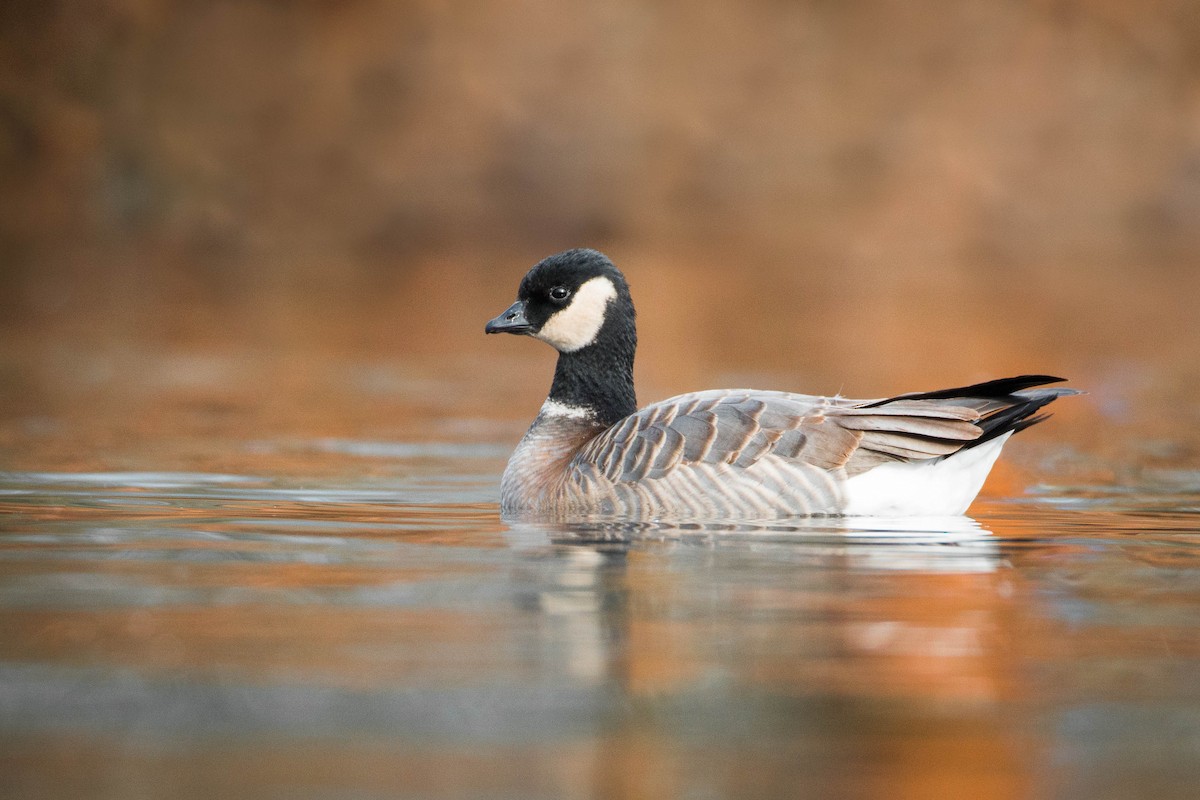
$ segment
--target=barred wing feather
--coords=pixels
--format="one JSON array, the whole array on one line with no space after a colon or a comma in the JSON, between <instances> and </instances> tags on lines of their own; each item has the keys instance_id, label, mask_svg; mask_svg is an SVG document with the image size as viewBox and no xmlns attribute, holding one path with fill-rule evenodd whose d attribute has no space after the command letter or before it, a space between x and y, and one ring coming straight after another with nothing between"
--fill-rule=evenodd
<instances>
[{"instance_id":1,"label":"barred wing feather","mask_svg":"<svg viewBox=\"0 0 1200 800\"><path fill-rule=\"evenodd\" d=\"M853 400L754 390L721 390L686 394L647 406L596 436L573 457L567 470L576 495L603 510L638 513L677 512L726 515L837 514L846 510L846 481L888 463L930 463L1044 420L1036 412L1057 397L1078 393L1068 388L1026 388L1057 379L1047 376L1022 376L958 389L875 400ZM981 484L989 460L977 475Z\"/></svg>"},{"instance_id":2,"label":"barred wing feather","mask_svg":"<svg viewBox=\"0 0 1200 800\"><path fill-rule=\"evenodd\" d=\"M683 395L648 406L599 435L575 458L575 466L592 465L614 482L661 478L673 471L697 464L727 464L746 469L769 454L828 470L846 467L852 474L878 455L890 460L930 458L950 454L981 435L981 429L972 423L980 412L962 404L936 404L930 401L900 401L881 407L863 408L865 402L776 392L748 391L712 391Z\"/></svg>"}]
</instances>

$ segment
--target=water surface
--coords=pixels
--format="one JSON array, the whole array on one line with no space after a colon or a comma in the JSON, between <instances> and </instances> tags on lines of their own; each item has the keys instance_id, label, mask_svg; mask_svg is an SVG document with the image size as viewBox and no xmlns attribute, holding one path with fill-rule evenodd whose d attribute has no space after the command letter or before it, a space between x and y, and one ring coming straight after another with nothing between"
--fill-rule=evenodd
<instances>
[{"instance_id":1,"label":"water surface","mask_svg":"<svg viewBox=\"0 0 1200 800\"><path fill-rule=\"evenodd\" d=\"M1200 475L1187 469L1140 470L1135 480L1087 485L1042 484L976 505L971 518L920 520L791 520L766 524L589 522L569 525L505 523L497 514L495 482L507 449L506 432L493 440L377 441L333 438L247 446L364 460L338 477L176 472L8 472L0 476L0 754L8 796L31 797L705 797L750 796L1188 797L1200 779Z\"/></svg>"}]
</instances>

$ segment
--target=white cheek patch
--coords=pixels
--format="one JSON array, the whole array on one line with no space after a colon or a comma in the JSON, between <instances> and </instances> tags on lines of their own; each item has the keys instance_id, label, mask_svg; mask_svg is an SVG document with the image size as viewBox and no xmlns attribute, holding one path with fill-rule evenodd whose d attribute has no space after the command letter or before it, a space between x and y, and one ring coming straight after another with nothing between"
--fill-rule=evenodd
<instances>
[{"instance_id":1,"label":"white cheek patch","mask_svg":"<svg viewBox=\"0 0 1200 800\"><path fill-rule=\"evenodd\" d=\"M617 295L616 288L608 277L595 277L582 284L569 305L551 316L534 336L551 345L561 352L571 352L576 351L592 343L603 325L608 304Z\"/></svg>"}]
</instances>

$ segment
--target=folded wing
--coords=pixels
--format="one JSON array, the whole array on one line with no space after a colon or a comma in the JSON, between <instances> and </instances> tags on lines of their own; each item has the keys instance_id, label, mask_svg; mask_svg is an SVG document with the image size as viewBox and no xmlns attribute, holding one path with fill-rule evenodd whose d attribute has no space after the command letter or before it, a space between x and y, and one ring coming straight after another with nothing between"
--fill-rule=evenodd
<instances>
[{"instance_id":1,"label":"folded wing","mask_svg":"<svg viewBox=\"0 0 1200 800\"><path fill-rule=\"evenodd\" d=\"M1034 413L1059 396L1078 393L1070 389L1030 389L1041 384L1061 380L1050 376L1022 376L962 388L865 401L750 390L708 391L678 396L649 406L619 422L588 444L574 459L571 466L584 480L601 476L616 484L664 479L685 470L703 468L699 473L751 470L768 457L825 471L843 470L850 477L887 462L923 460L944 457L1007 432L1027 427L1045 418Z\"/></svg>"}]
</instances>

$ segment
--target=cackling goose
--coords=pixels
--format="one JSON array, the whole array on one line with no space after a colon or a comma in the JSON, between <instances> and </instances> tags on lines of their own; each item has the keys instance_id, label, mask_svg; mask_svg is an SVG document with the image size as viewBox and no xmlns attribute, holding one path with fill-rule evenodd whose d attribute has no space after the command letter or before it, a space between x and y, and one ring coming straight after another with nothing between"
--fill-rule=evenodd
<instances>
[{"instance_id":1,"label":"cackling goose","mask_svg":"<svg viewBox=\"0 0 1200 800\"><path fill-rule=\"evenodd\" d=\"M530 334L560 351L549 397L508 462L500 484L503 511L556 516L595 513L647 518L766 518L797 515L953 516L966 513L1009 435L1046 418L1035 412L1058 397L1078 393L1068 388L1032 388L1063 379L1031 374L958 388L867 401L745 389L692 392L637 409L633 377L636 342L635 313L626 279L607 257L595 250L571 249L536 264L521 281L516 302L485 326L486 333Z\"/></svg>"}]
</instances>

